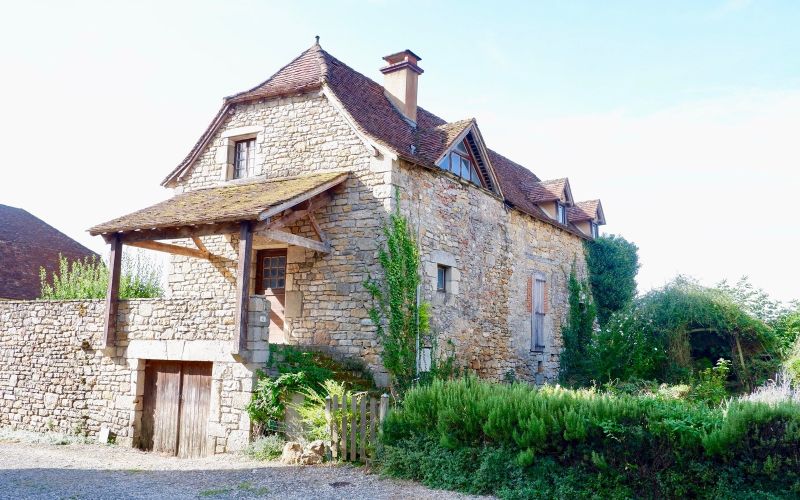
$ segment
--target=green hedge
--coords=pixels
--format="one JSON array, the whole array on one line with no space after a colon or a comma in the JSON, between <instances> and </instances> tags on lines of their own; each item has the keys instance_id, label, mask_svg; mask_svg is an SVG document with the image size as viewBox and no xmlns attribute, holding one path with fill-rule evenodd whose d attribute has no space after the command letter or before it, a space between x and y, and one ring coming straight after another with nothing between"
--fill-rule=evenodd
<instances>
[{"instance_id":1,"label":"green hedge","mask_svg":"<svg viewBox=\"0 0 800 500\"><path fill-rule=\"evenodd\" d=\"M494 493L506 498L562 497L566 495L591 498L672 497L797 497L800 493L800 406L788 403L771 406L762 403L733 402L723 410L676 400L607 394L550 387L536 389L523 384L501 385L470 379L440 382L408 391L401 406L390 413L383 426L383 468L388 475L419 480L431 486L476 493Z\"/></svg>"}]
</instances>

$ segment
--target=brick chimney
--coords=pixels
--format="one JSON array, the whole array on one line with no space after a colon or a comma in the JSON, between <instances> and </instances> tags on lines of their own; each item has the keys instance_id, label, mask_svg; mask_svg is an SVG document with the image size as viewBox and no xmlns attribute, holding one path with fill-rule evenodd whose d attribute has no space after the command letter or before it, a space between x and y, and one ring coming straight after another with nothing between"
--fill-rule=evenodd
<instances>
[{"instance_id":1,"label":"brick chimney","mask_svg":"<svg viewBox=\"0 0 800 500\"><path fill-rule=\"evenodd\" d=\"M422 59L408 49L401 52L382 57L389 64L380 70L384 75L384 86L386 96L405 117L412 122L417 123L417 108L418 76L424 71L416 64Z\"/></svg>"}]
</instances>

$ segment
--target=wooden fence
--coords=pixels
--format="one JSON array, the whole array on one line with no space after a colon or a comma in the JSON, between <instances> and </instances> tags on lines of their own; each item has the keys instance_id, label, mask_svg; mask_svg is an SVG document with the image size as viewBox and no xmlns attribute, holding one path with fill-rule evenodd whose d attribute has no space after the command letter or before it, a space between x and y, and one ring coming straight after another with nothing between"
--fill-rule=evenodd
<instances>
[{"instance_id":1,"label":"wooden fence","mask_svg":"<svg viewBox=\"0 0 800 500\"><path fill-rule=\"evenodd\" d=\"M326 415L330 424L331 450L333 459L354 462L358 461L365 462L374 457L378 436L379 427L388 412L389 404L389 396L385 394L381 396L380 400L365 393L355 393L349 395L345 394L340 402L336 396L326 398Z\"/></svg>"}]
</instances>

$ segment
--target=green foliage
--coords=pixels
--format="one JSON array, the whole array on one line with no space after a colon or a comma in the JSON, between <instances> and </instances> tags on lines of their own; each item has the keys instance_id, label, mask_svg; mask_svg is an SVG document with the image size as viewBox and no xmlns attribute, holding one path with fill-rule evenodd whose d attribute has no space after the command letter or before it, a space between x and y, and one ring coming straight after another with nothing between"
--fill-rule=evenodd
<instances>
[{"instance_id":1,"label":"green foliage","mask_svg":"<svg viewBox=\"0 0 800 500\"><path fill-rule=\"evenodd\" d=\"M693 384L688 397L693 400L703 402L712 405L718 405L724 401L729 395L726 386L728 376L730 369L731 362L721 357L714 367L710 367L703 370L698 373L698 380Z\"/></svg>"},{"instance_id":2,"label":"green foliage","mask_svg":"<svg viewBox=\"0 0 800 500\"><path fill-rule=\"evenodd\" d=\"M759 498L766 494L789 496L800 492L800 405L785 403L769 405L736 400L724 408L675 399L548 387L537 388L520 384L495 384L471 378L452 381L434 381L428 386L412 388L384 422L382 463L385 474L419 480L430 486L476 493L493 493L505 498L637 498Z\"/></svg>"},{"instance_id":3,"label":"green foliage","mask_svg":"<svg viewBox=\"0 0 800 500\"><path fill-rule=\"evenodd\" d=\"M258 378L251 401L246 408L252 420L259 426L262 433L282 430L286 407L292 393L303 393L308 400L308 405L300 410L302 418L308 418L307 426L310 432L318 432L319 426L318 411L324 411L324 398L328 393L337 394L344 389L345 384L357 390L366 390L372 388L371 381L353 374L363 371L363 367L355 363L340 363L320 352L300 349L289 345L280 347L273 345L270 348L271 354L266 371L258 370ZM270 377L269 371L278 374ZM315 404L320 408L312 408Z\"/></svg>"},{"instance_id":4,"label":"green foliage","mask_svg":"<svg viewBox=\"0 0 800 500\"><path fill-rule=\"evenodd\" d=\"M632 307L621 312L613 314L603 327L594 332L588 347L591 379L601 383L618 380L654 379L660 374L661 368L667 359L666 349L652 333L647 322L642 320L637 311Z\"/></svg>"},{"instance_id":5,"label":"green foliage","mask_svg":"<svg viewBox=\"0 0 800 500\"><path fill-rule=\"evenodd\" d=\"M589 271L592 295L596 304L598 319L603 326L613 313L622 310L629 306L636 295L636 275L640 266L638 259L638 246L620 236L612 235L604 235L586 244L586 259Z\"/></svg>"},{"instance_id":6,"label":"green foliage","mask_svg":"<svg viewBox=\"0 0 800 500\"><path fill-rule=\"evenodd\" d=\"M40 268L41 300L63 300L104 298L107 292L109 277L108 267L95 257L71 262L59 254L59 268L49 279L44 268ZM121 268L119 295L120 299L161 297L163 293L161 286L161 269L142 252L124 253Z\"/></svg>"},{"instance_id":7,"label":"green foliage","mask_svg":"<svg viewBox=\"0 0 800 500\"><path fill-rule=\"evenodd\" d=\"M280 457L284 446L286 442L284 438L278 434L272 434L265 436L261 436L251 443L245 451L246 455L257 460L262 460L267 461L276 459Z\"/></svg>"},{"instance_id":8,"label":"green foliage","mask_svg":"<svg viewBox=\"0 0 800 500\"><path fill-rule=\"evenodd\" d=\"M329 428L330 422L325 412L326 398L336 396L339 401L343 401L343 397L348 393L343 382L338 382L334 380L327 380L323 382L321 390L314 390L306 388L298 392L304 396L302 404L289 404L298 414L302 428L302 433L306 440L310 441L317 440L325 440L330 439Z\"/></svg>"},{"instance_id":9,"label":"green foliage","mask_svg":"<svg viewBox=\"0 0 800 500\"><path fill-rule=\"evenodd\" d=\"M399 213L399 199L396 211L390 215L389 221L382 226L383 234L386 240L385 247L379 250L378 261L383 271L383 275L381 279L372 278L364 283L373 299L373 305L369 311L369 316L376 328L378 337L383 347L382 358L384 366L389 374L392 391L396 396L412 385L416 377L417 339L423 342L429 335L429 304L422 302L417 307L417 292L420 281L420 268L419 252L407 219Z\"/></svg>"},{"instance_id":10,"label":"green foliage","mask_svg":"<svg viewBox=\"0 0 800 500\"><path fill-rule=\"evenodd\" d=\"M591 378L591 362L588 351L594 329L595 311L588 285L579 281L573 264L568 283L569 305L567 322L562 329L563 348L560 359L560 380L567 385L579 385L588 383Z\"/></svg>"}]
</instances>

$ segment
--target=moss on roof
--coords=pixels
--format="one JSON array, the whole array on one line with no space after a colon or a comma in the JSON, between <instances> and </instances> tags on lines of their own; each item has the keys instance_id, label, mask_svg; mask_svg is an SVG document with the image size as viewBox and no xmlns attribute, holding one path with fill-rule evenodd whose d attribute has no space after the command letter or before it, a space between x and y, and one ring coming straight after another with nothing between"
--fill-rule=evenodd
<instances>
[{"instance_id":1,"label":"moss on roof","mask_svg":"<svg viewBox=\"0 0 800 500\"><path fill-rule=\"evenodd\" d=\"M341 172L334 172L283 179L232 184L186 192L159 203L132 213L95 226L89 229L91 235L106 233L211 223L247 220L256 220L258 215L269 208L302 196L324 184L344 180L348 174Z\"/></svg>"}]
</instances>

